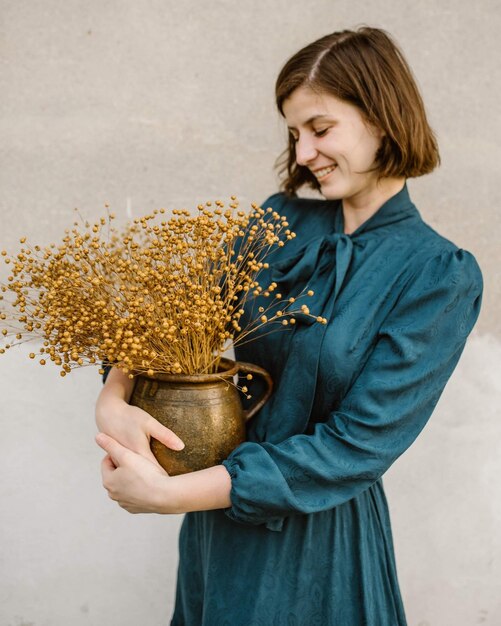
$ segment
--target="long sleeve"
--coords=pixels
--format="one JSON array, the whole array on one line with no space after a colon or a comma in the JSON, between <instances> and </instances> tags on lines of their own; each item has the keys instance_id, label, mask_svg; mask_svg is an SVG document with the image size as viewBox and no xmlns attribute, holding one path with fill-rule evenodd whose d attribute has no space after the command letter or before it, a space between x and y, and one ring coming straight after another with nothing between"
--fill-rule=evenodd
<instances>
[{"instance_id":1,"label":"long sleeve","mask_svg":"<svg viewBox=\"0 0 501 626\"><path fill-rule=\"evenodd\" d=\"M335 507L355 497L374 483L413 442L425 425L458 361L468 336L479 314L482 289L482 277L474 257L465 250L449 250L431 258L410 278L395 305L380 328L372 351L356 379L336 410L315 426L313 434L296 434L277 444L250 442L242 443L223 463L232 477L231 499L232 505L225 513L233 520L249 524L264 524L278 531L283 517L300 513L311 513Z\"/></svg>"}]
</instances>

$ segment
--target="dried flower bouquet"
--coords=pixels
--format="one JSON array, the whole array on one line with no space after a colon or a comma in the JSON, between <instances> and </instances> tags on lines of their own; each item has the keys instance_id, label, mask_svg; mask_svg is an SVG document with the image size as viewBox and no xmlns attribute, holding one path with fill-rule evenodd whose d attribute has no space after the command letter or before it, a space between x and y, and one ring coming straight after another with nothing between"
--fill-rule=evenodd
<instances>
[{"instance_id":1,"label":"dried flower bouquet","mask_svg":"<svg viewBox=\"0 0 501 626\"><path fill-rule=\"evenodd\" d=\"M288 228L286 217L253 204L250 213L240 210L234 195L229 206L220 201L199 206L195 216L186 210L174 210L170 219L164 219L164 208L134 220L119 232L110 224L115 217L110 213L97 223L75 222L72 229L67 230L61 244L44 247L27 245L25 237L19 241L24 245L16 256L0 252L11 269L7 282L1 285L2 354L15 344L40 339L43 345L29 356L44 365L50 360L59 367L63 377L74 368L89 364L112 363L130 375L169 373L191 374L216 372L220 357L229 346L248 340L252 332L264 324L286 326L295 322L293 314L299 311L311 316L305 303L294 311L294 299L287 300L278 310L276 306L281 297L273 283L263 290L257 281L258 272L267 266L266 259L270 252L295 236ZM259 294L270 298L270 307L259 307L252 321L243 329L240 320L249 301ZM314 295L309 291L301 295Z\"/></svg>"}]
</instances>

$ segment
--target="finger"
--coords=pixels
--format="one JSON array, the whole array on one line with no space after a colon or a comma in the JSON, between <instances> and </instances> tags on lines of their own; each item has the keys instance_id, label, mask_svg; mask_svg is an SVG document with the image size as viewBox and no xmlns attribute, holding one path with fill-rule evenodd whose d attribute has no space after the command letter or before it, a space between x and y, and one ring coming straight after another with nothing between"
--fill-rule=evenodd
<instances>
[{"instance_id":1,"label":"finger","mask_svg":"<svg viewBox=\"0 0 501 626\"><path fill-rule=\"evenodd\" d=\"M103 459L101 465L102 469L105 469L111 471L118 469L109 455L106 455Z\"/></svg>"},{"instance_id":2,"label":"finger","mask_svg":"<svg viewBox=\"0 0 501 626\"><path fill-rule=\"evenodd\" d=\"M118 501L119 506L126 511L131 514L136 514L145 512L145 511L126 502L122 502Z\"/></svg>"},{"instance_id":3,"label":"finger","mask_svg":"<svg viewBox=\"0 0 501 626\"><path fill-rule=\"evenodd\" d=\"M108 495L110 495L111 482L113 475L117 468L108 454L102 461L101 466L102 486L108 491Z\"/></svg>"},{"instance_id":4,"label":"finger","mask_svg":"<svg viewBox=\"0 0 501 626\"><path fill-rule=\"evenodd\" d=\"M95 438L96 443L104 450L107 452L115 466L117 467L124 462L128 454L132 453L110 436L103 433L98 433Z\"/></svg>"},{"instance_id":5,"label":"finger","mask_svg":"<svg viewBox=\"0 0 501 626\"><path fill-rule=\"evenodd\" d=\"M152 418L149 424L149 429L150 435L169 448L178 451L182 450L185 446L184 442L171 430L164 426L158 421L156 419Z\"/></svg>"}]
</instances>

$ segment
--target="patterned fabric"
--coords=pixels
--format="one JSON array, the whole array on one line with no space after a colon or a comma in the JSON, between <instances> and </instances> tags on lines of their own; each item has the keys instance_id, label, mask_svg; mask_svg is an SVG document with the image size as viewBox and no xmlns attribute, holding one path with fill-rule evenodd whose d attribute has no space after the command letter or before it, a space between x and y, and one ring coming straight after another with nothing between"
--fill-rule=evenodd
<instances>
[{"instance_id":1,"label":"patterned fabric","mask_svg":"<svg viewBox=\"0 0 501 626\"><path fill-rule=\"evenodd\" d=\"M327 326L299 314L296 324L271 333L264 326L256 340L237 349L237 358L266 367L276 384L270 400L248 425L247 439L223 463L232 478L230 509L186 514L180 534L180 557L176 604L171 626L400 626L406 623L398 585L389 517L381 476L413 442L427 422L459 358L480 309L483 277L473 256L442 237L423 222L405 186L352 234L345 235L341 202L291 198L277 193L264 202L286 216L297 237L272 254L269 268L260 277L263 287L275 280L284 299L312 289L315 297L302 299L314 314L328 318ZM258 396L262 387L257 379L252 381L251 394ZM254 306L269 306L269 299L262 298Z\"/></svg>"}]
</instances>

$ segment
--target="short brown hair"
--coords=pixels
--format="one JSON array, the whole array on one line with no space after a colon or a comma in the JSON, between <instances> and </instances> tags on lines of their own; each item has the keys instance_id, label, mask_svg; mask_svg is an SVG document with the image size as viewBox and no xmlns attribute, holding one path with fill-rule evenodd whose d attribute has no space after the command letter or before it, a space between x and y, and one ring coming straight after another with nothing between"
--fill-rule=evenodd
<instances>
[{"instance_id":1,"label":"short brown hair","mask_svg":"<svg viewBox=\"0 0 501 626\"><path fill-rule=\"evenodd\" d=\"M428 123L423 102L410 68L397 45L384 30L364 26L355 31L344 30L325 36L303 48L289 59L281 70L276 82L276 105L283 116L283 102L299 87L307 87L317 92L332 95L357 107L368 123L384 131L385 135L376 156L375 169L380 177L417 177L431 172L441 162L436 138ZM289 146L279 158L276 165L280 173L286 175L281 186L290 195L295 195L298 188L305 184L319 190L320 185L308 168L297 164L294 139L289 136Z\"/></svg>"}]
</instances>

